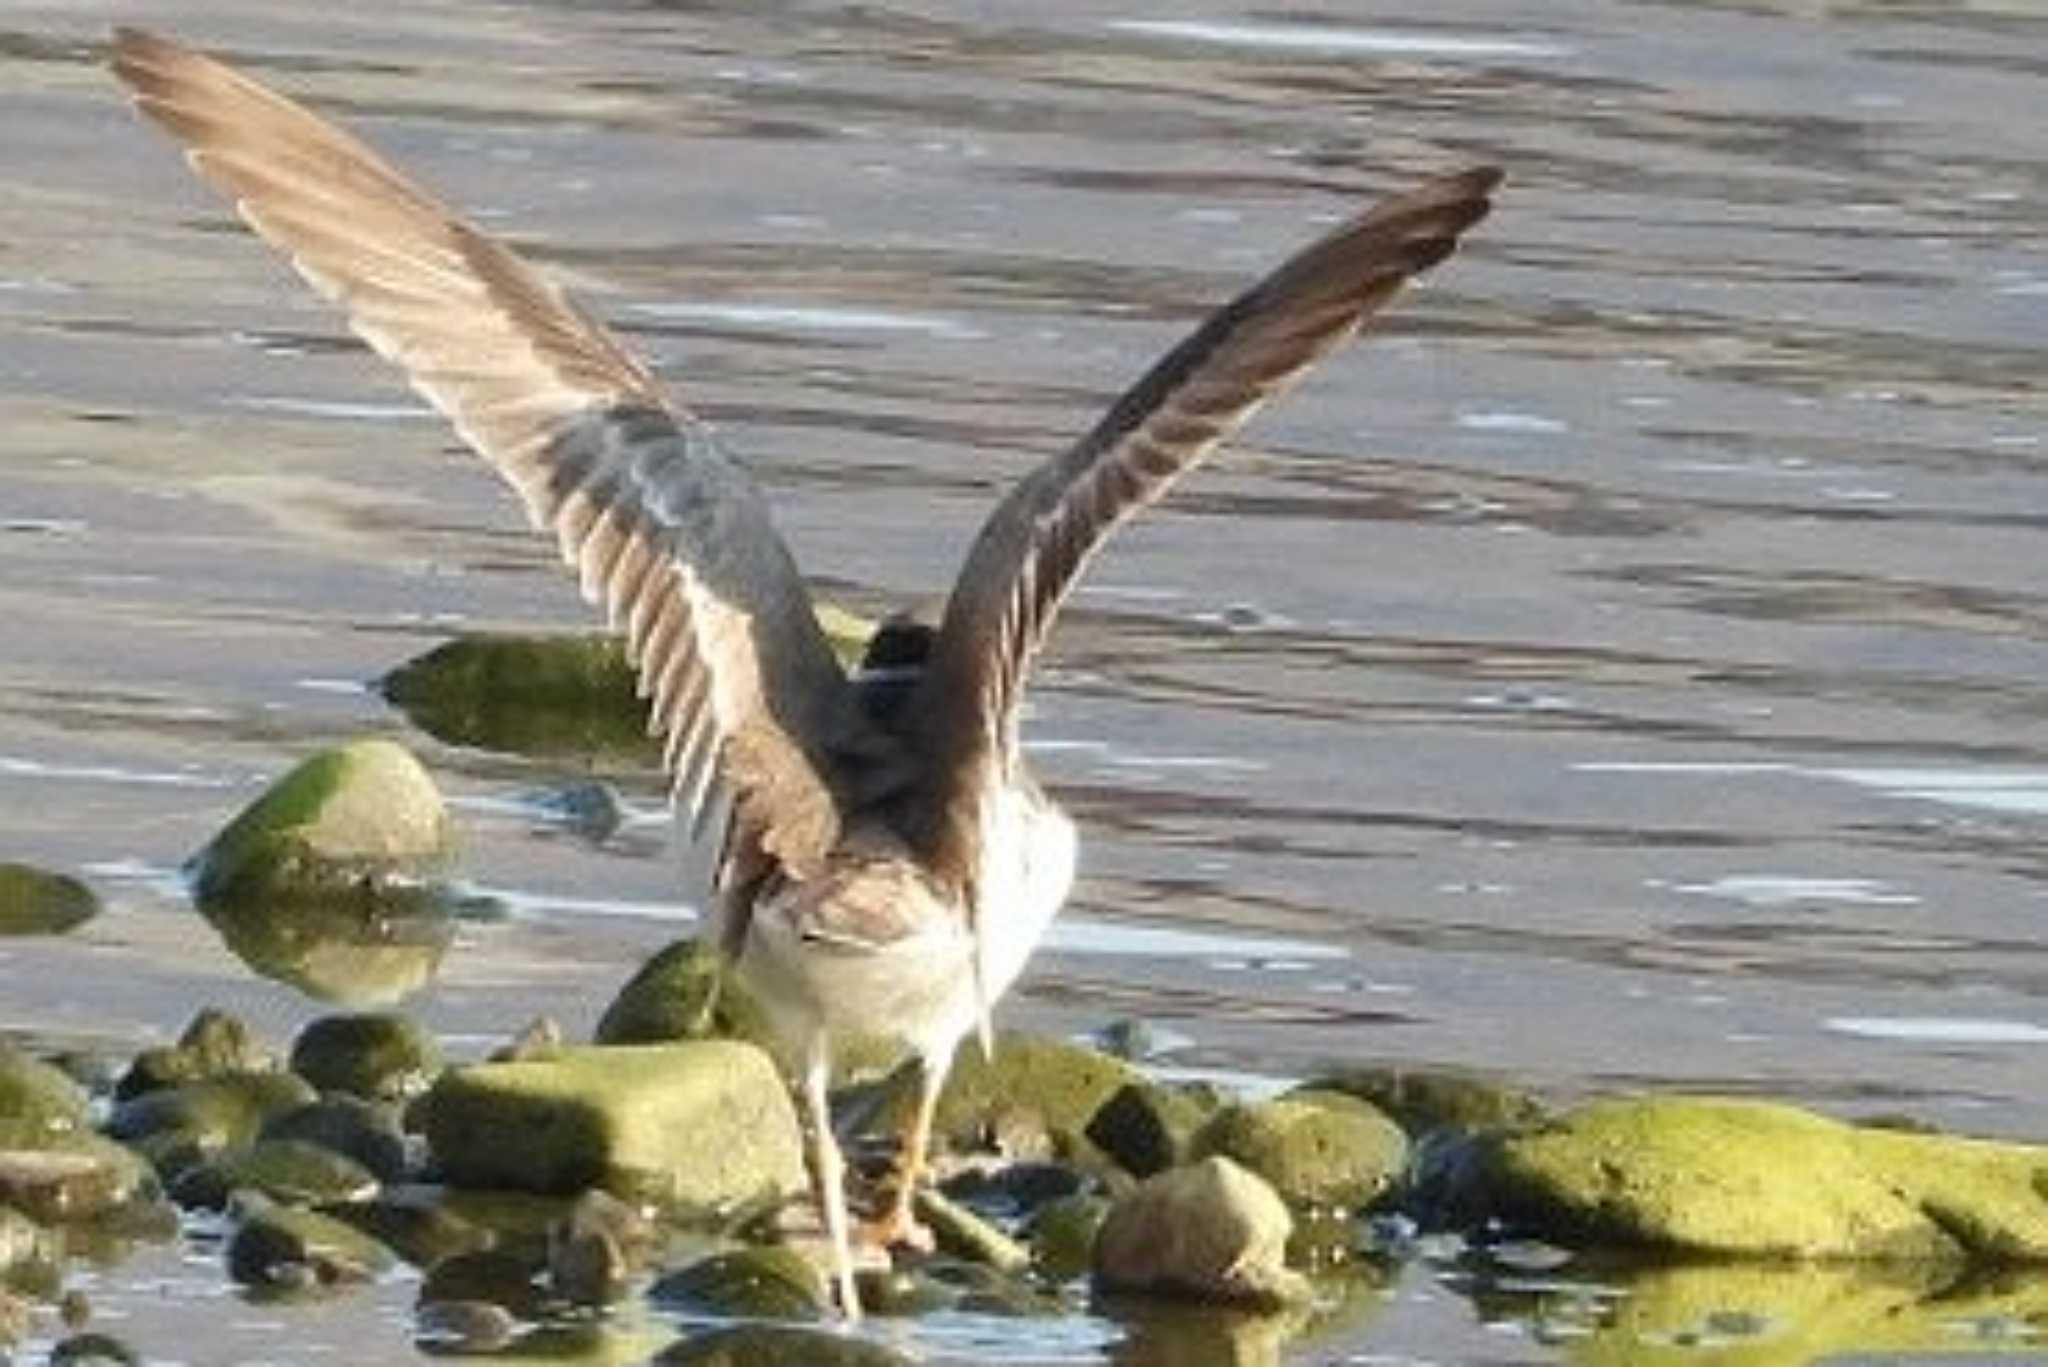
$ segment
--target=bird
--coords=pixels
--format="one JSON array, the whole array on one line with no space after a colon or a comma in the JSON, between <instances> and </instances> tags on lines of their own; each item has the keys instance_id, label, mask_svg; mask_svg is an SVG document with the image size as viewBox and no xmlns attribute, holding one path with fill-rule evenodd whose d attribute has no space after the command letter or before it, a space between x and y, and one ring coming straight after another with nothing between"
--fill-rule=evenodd
<instances>
[{"instance_id":1,"label":"bird","mask_svg":"<svg viewBox=\"0 0 2048 1367\"><path fill-rule=\"evenodd\" d=\"M110 67L140 112L182 144L192 169L230 199L242 220L288 260L516 492L625 645L662 749L677 818L698 839L721 820L707 919L731 972L771 1017L806 1130L812 1184L831 1249L831 1279L843 1316L859 1319L852 1245L929 1244L911 1201L925 1170L935 1106L956 1050L972 1032L989 1048L991 1007L1016 980L1075 879L1077 829L1027 769L1018 738L1021 693L1064 600L1104 541L1425 270L1441 262L1488 212L1503 172L1484 165L1436 176L1347 218L1209 316L1126 390L1088 432L1017 482L983 523L936 621L906 613L883 622L852 672L841 667L817 621L808 589L754 478L644 362L556 284L332 122L230 66L163 35L122 27L112 39ZM923 1063L885 1210L855 1230L827 1100L834 1040L894 1037Z\"/></svg>"}]
</instances>

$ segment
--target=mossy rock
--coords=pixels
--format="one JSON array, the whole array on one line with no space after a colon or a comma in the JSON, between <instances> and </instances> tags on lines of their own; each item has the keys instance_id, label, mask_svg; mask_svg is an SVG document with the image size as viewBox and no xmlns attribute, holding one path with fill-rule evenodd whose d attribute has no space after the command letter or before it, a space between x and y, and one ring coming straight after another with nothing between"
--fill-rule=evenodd
<instances>
[{"instance_id":1,"label":"mossy rock","mask_svg":"<svg viewBox=\"0 0 2048 1367\"><path fill-rule=\"evenodd\" d=\"M914 1359L876 1342L823 1330L780 1325L743 1325L715 1329L692 1335L662 1350L651 1361L653 1367L794 1367L912 1367Z\"/></svg>"},{"instance_id":2,"label":"mossy rock","mask_svg":"<svg viewBox=\"0 0 2048 1367\"><path fill-rule=\"evenodd\" d=\"M1226 1106L1209 1119L1189 1145L1193 1158L1225 1155L1265 1178L1289 1205L1305 1208L1357 1209L1368 1205L1395 1184L1407 1162L1408 1142L1402 1130L1369 1104L1340 1093L1304 1091L1271 1101Z\"/></svg>"},{"instance_id":3,"label":"mossy rock","mask_svg":"<svg viewBox=\"0 0 2048 1367\"><path fill-rule=\"evenodd\" d=\"M657 1306L698 1314L731 1318L809 1321L824 1318L832 1305L830 1293L824 1277L808 1258L786 1245L747 1247L714 1254L657 1280L647 1294Z\"/></svg>"},{"instance_id":4,"label":"mossy rock","mask_svg":"<svg viewBox=\"0 0 2048 1367\"><path fill-rule=\"evenodd\" d=\"M456 1184L564 1194L599 1185L621 1196L690 1208L718 1208L767 1193L788 1194L807 1189L800 1128L785 1084L765 1052L742 1042L702 1041L669 1045L566 1047L558 1057L530 1062L481 1064L447 1069L421 1103L425 1132L439 1168Z\"/></svg>"},{"instance_id":5,"label":"mossy rock","mask_svg":"<svg viewBox=\"0 0 2048 1367\"><path fill-rule=\"evenodd\" d=\"M335 1095L270 1117L259 1134L261 1140L290 1140L312 1144L345 1156L360 1164L381 1182L397 1182L407 1174L409 1150L394 1107L372 1103L355 1096Z\"/></svg>"},{"instance_id":6,"label":"mossy rock","mask_svg":"<svg viewBox=\"0 0 2048 1367\"><path fill-rule=\"evenodd\" d=\"M1466 1132L1540 1124L1551 1112L1534 1096L1476 1074L1453 1069L1380 1067L1342 1069L1309 1081L1301 1090L1344 1093L1371 1104L1416 1139L1443 1131Z\"/></svg>"},{"instance_id":7,"label":"mossy rock","mask_svg":"<svg viewBox=\"0 0 2048 1367\"><path fill-rule=\"evenodd\" d=\"M216 1154L252 1143L270 1119L314 1101L317 1094L304 1080L283 1071L226 1074L173 1088L154 1090L117 1105L106 1125L107 1133L128 1144L152 1144L159 1153L181 1145L196 1155Z\"/></svg>"},{"instance_id":8,"label":"mossy rock","mask_svg":"<svg viewBox=\"0 0 2048 1367\"><path fill-rule=\"evenodd\" d=\"M253 1190L283 1205L306 1206L364 1201L375 1194L381 1184L367 1168L344 1155L316 1145L293 1140L260 1140L246 1147L234 1149L181 1174L171 1191L172 1199L184 1208L225 1209L233 1192Z\"/></svg>"},{"instance_id":9,"label":"mossy rock","mask_svg":"<svg viewBox=\"0 0 2048 1367\"><path fill-rule=\"evenodd\" d=\"M411 1018L386 1012L326 1016L309 1023L295 1040L291 1055L291 1068L322 1092L355 1096L370 1101L401 1101L425 1091L442 1067L442 1052L435 1038Z\"/></svg>"},{"instance_id":10,"label":"mossy rock","mask_svg":"<svg viewBox=\"0 0 2048 1367\"><path fill-rule=\"evenodd\" d=\"M92 919L100 910L99 898L88 886L75 878L15 862L0 862L0 937L63 934Z\"/></svg>"},{"instance_id":11,"label":"mossy rock","mask_svg":"<svg viewBox=\"0 0 2048 1367\"><path fill-rule=\"evenodd\" d=\"M1587 1104L1535 1129L1485 1136L1442 1178L1449 1189L1429 1194L1435 1215L1465 1226L1494 1220L1560 1245L1641 1247L1685 1254L1787 1258L2048 1261L2048 1147L1870 1130L1782 1104L1709 1097L1612 1098Z\"/></svg>"},{"instance_id":12,"label":"mossy rock","mask_svg":"<svg viewBox=\"0 0 2048 1367\"><path fill-rule=\"evenodd\" d=\"M149 1167L139 1156L120 1145L86 1131L41 1148L0 1150L0 1208L13 1208L43 1226L98 1219L154 1193L156 1187Z\"/></svg>"},{"instance_id":13,"label":"mossy rock","mask_svg":"<svg viewBox=\"0 0 2048 1367\"><path fill-rule=\"evenodd\" d=\"M58 1144L90 1130L88 1099L77 1083L63 1071L0 1042L0 1149L34 1149Z\"/></svg>"},{"instance_id":14,"label":"mossy rock","mask_svg":"<svg viewBox=\"0 0 2048 1367\"><path fill-rule=\"evenodd\" d=\"M727 971L724 955L714 944L687 936L669 944L647 960L618 993L603 1014L594 1034L597 1043L609 1045L643 1044L717 1038L747 1040L769 1049L775 1036L769 1020L736 977Z\"/></svg>"},{"instance_id":15,"label":"mossy rock","mask_svg":"<svg viewBox=\"0 0 2048 1367\"><path fill-rule=\"evenodd\" d=\"M1046 1037L1002 1030L996 1034L993 1058L984 1057L978 1042L971 1037L960 1045L939 1100L934 1122L935 1143L964 1152L996 1147L1016 1158L1040 1158L1066 1152L1077 1145L1094 1153L1084 1134L1100 1108L1122 1088L1144 1080L1135 1066L1097 1050ZM890 1079L883 1114L898 1126L908 1118L917 1100L918 1072L912 1064Z\"/></svg>"},{"instance_id":16,"label":"mossy rock","mask_svg":"<svg viewBox=\"0 0 2048 1367\"><path fill-rule=\"evenodd\" d=\"M315 754L291 769L229 823L192 861L198 901L240 903L348 892L394 875L415 876L436 869L450 853L453 827L436 785L409 750L390 740L369 737Z\"/></svg>"},{"instance_id":17,"label":"mossy rock","mask_svg":"<svg viewBox=\"0 0 2048 1367\"><path fill-rule=\"evenodd\" d=\"M144 1093L231 1073L264 1071L275 1066L275 1060L239 1017L213 1007L203 1008L190 1022L175 1045L149 1048L137 1054L115 1086L115 1101L124 1101Z\"/></svg>"},{"instance_id":18,"label":"mossy rock","mask_svg":"<svg viewBox=\"0 0 2048 1367\"><path fill-rule=\"evenodd\" d=\"M228 1244L226 1256L230 1277L245 1286L284 1291L302 1291L368 1280L390 1269L396 1261L390 1251L371 1237L345 1223L313 1211L275 1205L259 1198L250 1199Z\"/></svg>"},{"instance_id":19,"label":"mossy rock","mask_svg":"<svg viewBox=\"0 0 2048 1367\"><path fill-rule=\"evenodd\" d=\"M1265 1180L1225 1157L1216 1156L1151 1177L1115 1202L1094 1240L1094 1275L1103 1290L1141 1292L1270 1311L1304 1303L1310 1296L1308 1280L1285 1266L1285 1252L1294 1224L1286 1205Z\"/></svg>"}]
</instances>

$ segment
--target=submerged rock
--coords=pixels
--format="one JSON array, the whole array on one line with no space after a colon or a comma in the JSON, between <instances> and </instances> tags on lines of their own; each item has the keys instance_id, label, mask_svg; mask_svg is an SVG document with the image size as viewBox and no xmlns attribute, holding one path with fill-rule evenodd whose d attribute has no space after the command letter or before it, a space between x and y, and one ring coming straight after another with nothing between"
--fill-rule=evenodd
<instances>
[{"instance_id":1,"label":"submerged rock","mask_svg":"<svg viewBox=\"0 0 2048 1367\"><path fill-rule=\"evenodd\" d=\"M372 1101L401 1101L425 1091L442 1066L441 1049L435 1038L410 1018L388 1012L327 1016L309 1023L296 1038L291 1054L290 1067L323 1093L340 1093Z\"/></svg>"},{"instance_id":2,"label":"submerged rock","mask_svg":"<svg viewBox=\"0 0 2048 1367\"><path fill-rule=\"evenodd\" d=\"M1389 1189L1403 1172L1409 1148L1403 1131L1369 1104L1340 1093L1307 1091L1264 1102L1226 1106L1212 1117L1190 1141L1193 1156L1225 1155L1266 1179L1286 1202L1297 1207L1354 1209L1365 1206Z\"/></svg>"},{"instance_id":3,"label":"submerged rock","mask_svg":"<svg viewBox=\"0 0 2048 1367\"><path fill-rule=\"evenodd\" d=\"M1438 1174L1438 1190L1423 1193L1433 1216L1464 1227L1494 1221L1564 1246L1630 1246L1693 1254L1787 1258L2048 1261L2048 1148L1866 1129L1785 1105L1718 1097L1612 1098L1587 1104L1534 1129L1484 1136Z\"/></svg>"},{"instance_id":4,"label":"submerged rock","mask_svg":"<svg viewBox=\"0 0 2048 1367\"><path fill-rule=\"evenodd\" d=\"M435 868L451 851L451 821L433 780L408 750L392 741L370 737L321 752L296 765L239 814L193 860L195 892L201 902L239 901L348 892L394 875L415 876Z\"/></svg>"},{"instance_id":5,"label":"submerged rock","mask_svg":"<svg viewBox=\"0 0 2048 1367\"><path fill-rule=\"evenodd\" d=\"M668 1045L566 1048L555 1058L531 1062L482 1064L448 1069L422 1101L424 1127L435 1160L456 1184L566 1193L598 1185L622 1196L693 1208L721 1207L766 1193L789 1194L807 1189L799 1125L786 1087L766 1053L741 1042L703 1041Z\"/></svg>"},{"instance_id":6,"label":"submerged rock","mask_svg":"<svg viewBox=\"0 0 2048 1367\"><path fill-rule=\"evenodd\" d=\"M776 1325L743 1325L697 1334L669 1346L651 1360L654 1367L812 1367L913 1367L914 1359L875 1342L828 1331Z\"/></svg>"},{"instance_id":7,"label":"submerged rock","mask_svg":"<svg viewBox=\"0 0 2048 1367\"><path fill-rule=\"evenodd\" d=\"M87 885L75 878L15 862L0 862L0 936L54 935L68 932L99 914L99 898Z\"/></svg>"},{"instance_id":8,"label":"submerged rock","mask_svg":"<svg viewBox=\"0 0 2048 1367\"><path fill-rule=\"evenodd\" d=\"M1285 1203L1262 1178L1220 1155L1154 1176L1115 1203L1094 1239L1094 1276L1103 1289L1151 1292L1270 1311L1306 1301L1311 1291L1306 1278L1284 1266L1285 1250L1294 1225Z\"/></svg>"}]
</instances>

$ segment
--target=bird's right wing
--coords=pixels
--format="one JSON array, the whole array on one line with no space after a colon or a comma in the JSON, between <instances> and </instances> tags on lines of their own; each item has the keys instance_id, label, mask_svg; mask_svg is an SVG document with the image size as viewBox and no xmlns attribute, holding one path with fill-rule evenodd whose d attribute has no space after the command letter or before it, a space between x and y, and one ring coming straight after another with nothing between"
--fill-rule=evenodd
<instances>
[{"instance_id":1,"label":"bird's right wing","mask_svg":"<svg viewBox=\"0 0 2048 1367\"><path fill-rule=\"evenodd\" d=\"M156 35L125 28L115 34L112 67L142 112L184 144L193 169L230 197L242 218L322 294L343 306L351 329L391 362L521 494L536 525L553 531L584 592L624 634L684 809L696 825L722 782L760 849L798 870L820 857L838 834L833 757L858 713L794 564L753 481L610 333L510 250L471 226L349 134L224 64Z\"/></svg>"}]
</instances>

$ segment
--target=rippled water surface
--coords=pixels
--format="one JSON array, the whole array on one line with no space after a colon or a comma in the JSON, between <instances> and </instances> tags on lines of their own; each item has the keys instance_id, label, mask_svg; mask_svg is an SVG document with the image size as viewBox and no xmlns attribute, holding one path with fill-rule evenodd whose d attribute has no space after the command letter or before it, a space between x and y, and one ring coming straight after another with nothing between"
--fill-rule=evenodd
<instances>
[{"instance_id":1,"label":"rippled water surface","mask_svg":"<svg viewBox=\"0 0 2048 1367\"><path fill-rule=\"evenodd\" d=\"M166 875L267 778L322 741L404 724L359 685L462 628L580 629L587 613L507 497L120 103L97 61L106 24L145 17L318 101L579 288L756 467L820 590L866 611L939 591L997 493L1072 436L1211 304L1372 196L1477 160L1509 168L1496 215L1367 342L1341 353L1098 561L1040 673L1028 729L1038 766L1084 827L1084 872L1068 916L1004 1011L1011 1021L1068 1030L1135 1013L1170 1028L1173 1064L1289 1078L1332 1060L1470 1064L1564 1095L1626 1085L1708 1087L2048 1139L2048 143L2048 18L2030 4L1483 0L1430 14L1376 0L1269 8L416 2L404 5L16 3L0 24L0 854L83 874L112 906L82 933L0 946L0 1028L133 1043L174 1033L201 1001L234 1006L280 1036L322 1008L242 971ZM511 920L466 928L418 1010L450 1035L495 1039L544 1009L583 1029L636 961L675 933L691 890L656 822L593 845L518 800L562 772L405 733L464 807L467 876L515 896ZM1227 1361L1545 1361L1570 1353L1509 1314L1505 1331L1424 1277L1290 1349L1255 1343ZM1092 1318L1036 1360L1099 1361L1119 1335ZM652 775L630 774L628 802L657 804ZM108 1292L147 1320L148 1288Z\"/></svg>"}]
</instances>

